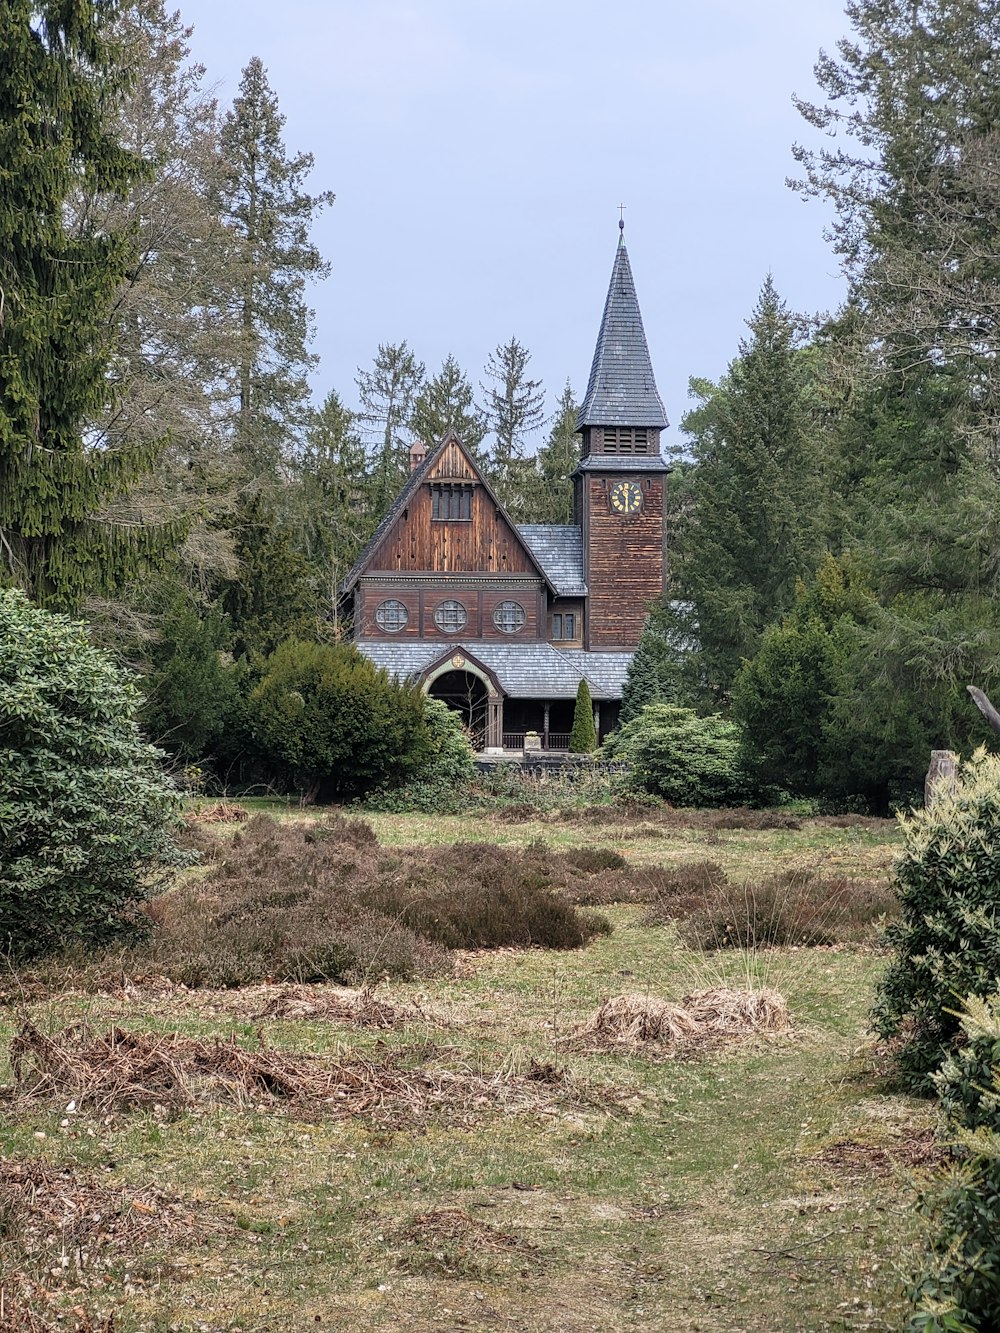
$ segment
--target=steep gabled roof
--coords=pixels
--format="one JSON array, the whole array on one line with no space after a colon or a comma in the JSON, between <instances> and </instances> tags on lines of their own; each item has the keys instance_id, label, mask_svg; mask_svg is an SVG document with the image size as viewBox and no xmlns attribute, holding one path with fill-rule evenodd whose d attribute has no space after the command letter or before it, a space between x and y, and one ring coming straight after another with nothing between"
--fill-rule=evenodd
<instances>
[{"instance_id":1,"label":"steep gabled roof","mask_svg":"<svg viewBox=\"0 0 1000 1333\"><path fill-rule=\"evenodd\" d=\"M527 543L555 593L560 596L585 596L587 592L584 574L582 527L571 525L523 524L518 526L518 532Z\"/></svg>"},{"instance_id":2,"label":"steep gabled roof","mask_svg":"<svg viewBox=\"0 0 1000 1333\"><path fill-rule=\"evenodd\" d=\"M595 425L656 428L662 429L669 425L656 386L627 250L621 234L615 259L586 394L577 419L577 429Z\"/></svg>"},{"instance_id":3,"label":"steep gabled roof","mask_svg":"<svg viewBox=\"0 0 1000 1333\"><path fill-rule=\"evenodd\" d=\"M353 589L369 561L422 484L430 477L437 462L449 444L455 442L482 486L524 548L531 561L537 565L538 558L507 513L504 507L477 464L454 431L448 431L428 453L421 464L411 472L395 501L378 526L351 569L338 586L338 595L345 598ZM539 564L539 572L549 586L555 591L545 570Z\"/></svg>"}]
</instances>

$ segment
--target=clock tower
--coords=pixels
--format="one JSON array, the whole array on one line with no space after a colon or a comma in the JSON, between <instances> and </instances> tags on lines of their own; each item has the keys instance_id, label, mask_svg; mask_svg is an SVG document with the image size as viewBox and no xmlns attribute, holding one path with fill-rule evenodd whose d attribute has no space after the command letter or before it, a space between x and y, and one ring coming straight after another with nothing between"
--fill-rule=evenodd
<instances>
[{"instance_id":1,"label":"clock tower","mask_svg":"<svg viewBox=\"0 0 1000 1333\"><path fill-rule=\"evenodd\" d=\"M665 483L669 468L660 454L660 432L669 425L656 387L623 233L625 224L619 222L620 236L587 389L576 423L582 435L581 460L574 474L574 520L582 530L585 581L588 589L584 647L590 650L632 649L639 641L649 604L661 597L664 585Z\"/></svg>"}]
</instances>

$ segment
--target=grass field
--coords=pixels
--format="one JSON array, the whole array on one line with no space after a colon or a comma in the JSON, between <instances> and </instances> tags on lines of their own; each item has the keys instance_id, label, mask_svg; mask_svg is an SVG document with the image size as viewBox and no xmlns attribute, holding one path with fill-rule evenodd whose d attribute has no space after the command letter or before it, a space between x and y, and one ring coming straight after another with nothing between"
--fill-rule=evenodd
<instances>
[{"instance_id":1,"label":"grass field","mask_svg":"<svg viewBox=\"0 0 1000 1333\"><path fill-rule=\"evenodd\" d=\"M47 1328L95 1327L113 1310L118 1330L490 1329L531 1330L742 1330L899 1329L905 1313L900 1285L913 1261L914 1223L907 1206L916 1173L931 1155L932 1107L888 1092L866 1056L865 1018L882 959L872 948L842 947L703 954L684 948L672 926L641 926L641 906L611 906L612 933L580 951L505 950L461 955L451 977L380 987L377 997L397 1010L380 1028L320 1016L280 1017L265 1011L278 986L226 991L188 990L126 973L99 991L10 982L0 1017L0 1083L10 1085L9 1042L25 1014L43 1036L76 1022L211 1040L346 1063L369 1079L363 1104L212 1094L179 1104L73 1106L54 1095L0 1102L0 1277L10 1329L34 1327L9 1311L29 1304ZM678 865L711 857L733 878L804 866L869 880L887 875L895 837L892 826L833 827L820 821L778 830L663 828L639 816L616 823L549 819L515 824L456 818L370 816L380 842L392 846L469 840L613 848L635 866ZM564 1039L608 996L629 992L670 999L720 983L775 986L788 1001L793 1030L657 1060L632 1051L586 1054Z\"/></svg>"}]
</instances>

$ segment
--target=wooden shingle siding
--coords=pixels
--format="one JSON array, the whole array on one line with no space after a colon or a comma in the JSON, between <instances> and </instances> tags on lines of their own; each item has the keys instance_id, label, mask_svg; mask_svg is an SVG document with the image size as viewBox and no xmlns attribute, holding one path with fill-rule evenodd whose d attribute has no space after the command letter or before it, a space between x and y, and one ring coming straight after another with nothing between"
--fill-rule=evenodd
<instances>
[{"instance_id":1,"label":"wooden shingle siding","mask_svg":"<svg viewBox=\"0 0 1000 1333\"><path fill-rule=\"evenodd\" d=\"M420 488L400 515L368 562L366 572L384 571L445 574L534 574L537 567L513 526L507 522L483 487L477 484L473 491L471 521L452 522L433 520L430 485Z\"/></svg>"},{"instance_id":2,"label":"wooden shingle siding","mask_svg":"<svg viewBox=\"0 0 1000 1333\"><path fill-rule=\"evenodd\" d=\"M643 507L639 514L624 517L613 514L609 506L608 491L613 478L590 476L584 481L588 488L588 586L587 645L592 648L615 647L635 647L640 638L649 604L662 595L664 572L663 547L663 516L664 476L658 474L635 478L642 489Z\"/></svg>"},{"instance_id":3,"label":"wooden shingle siding","mask_svg":"<svg viewBox=\"0 0 1000 1333\"><path fill-rule=\"evenodd\" d=\"M438 580L417 586L366 580L360 588L356 635L365 639L405 642L417 639L451 641L463 638L482 638L510 644L544 641L547 637L542 598L537 584L527 580L523 585L493 587L463 584L460 580ZM468 619L460 634L443 633L434 622L434 610L442 601L459 601L466 609ZM398 632L388 632L379 627L375 617L379 604L387 600L397 600L406 607L408 615L407 625ZM506 633L494 624L494 613L501 602L516 601L526 613L523 627L515 633Z\"/></svg>"}]
</instances>

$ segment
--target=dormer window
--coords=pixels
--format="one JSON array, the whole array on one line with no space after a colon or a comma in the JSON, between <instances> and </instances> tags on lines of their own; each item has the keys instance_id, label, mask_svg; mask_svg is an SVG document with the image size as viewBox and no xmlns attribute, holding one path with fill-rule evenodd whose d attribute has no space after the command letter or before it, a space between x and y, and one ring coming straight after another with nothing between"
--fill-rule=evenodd
<instances>
[{"instance_id":1,"label":"dormer window","mask_svg":"<svg viewBox=\"0 0 1000 1333\"><path fill-rule=\"evenodd\" d=\"M471 521L472 497L473 486L464 484L436 484L431 486L432 506L432 519L436 521Z\"/></svg>"}]
</instances>

